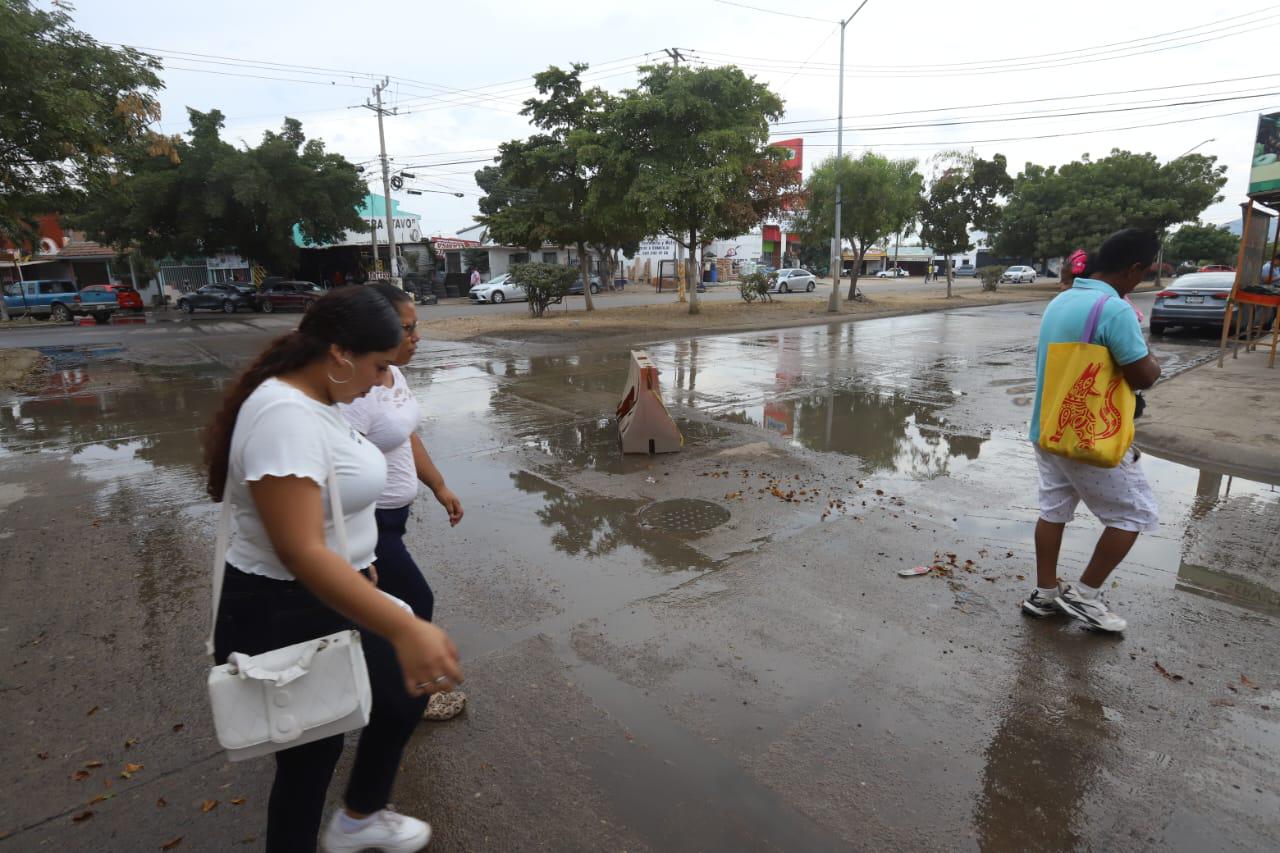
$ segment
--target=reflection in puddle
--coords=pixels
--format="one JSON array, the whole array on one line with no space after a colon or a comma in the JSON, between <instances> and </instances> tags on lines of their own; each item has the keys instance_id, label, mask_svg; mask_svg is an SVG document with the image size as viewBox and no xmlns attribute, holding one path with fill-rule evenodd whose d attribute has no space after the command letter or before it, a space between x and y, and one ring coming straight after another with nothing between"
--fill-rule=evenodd
<instances>
[{"instance_id":1,"label":"reflection in puddle","mask_svg":"<svg viewBox=\"0 0 1280 853\"><path fill-rule=\"evenodd\" d=\"M733 410L721 415L721 419L768 429L811 450L835 452L859 457L874 471L889 471L924 478L956 473L955 461L974 461L986 438L955 431L938 412L940 405L920 402L903 392L860 388L844 388L770 400L759 406Z\"/></svg>"},{"instance_id":2,"label":"reflection in puddle","mask_svg":"<svg viewBox=\"0 0 1280 853\"><path fill-rule=\"evenodd\" d=\"M642 552L651 563L664 570L709 569L715 563L697 550L679 539L641 526L636 514L648 501L605 497L587 493L575 493L527 471L517 471L510 474L514 486L524 492L542 496L545 503L535 512L542 525L553 529L551 544L559 551L570 556L591 559L609 556L626 545Z\"/></svg>"},{"instance_id":3,"label":"reflection in puddle","mask_svg":"<svg viewBox=\"0 0 1280 853\"><path fill-rule=\"evenodd\" d=\"M1177 578L1178 589L1226 601L1259 611L1280 615L1280 569L1275 558L1280 537L1280 489L1202 469L1198 475L1195 497L1187 517Z\"/></svg>"},{"instance_id":4,"label":"reflection in puddle","mask_svg":"<svg viewBox=\"0 0 1280 853\"><path fill-rule=\"evenodd\" d=\"M1016 652L1019 661L1016 678L984 754L985 762L974 822L981 851L1074 850L1085 845L1088 795L1100 778L1099 770L1119 728L1116 714L1094 697L1095 688L1090 684L1093 666L1087 658L1103 646L1064 648L1050 634L1029 637Z\"/></svg>"}]
</instances>

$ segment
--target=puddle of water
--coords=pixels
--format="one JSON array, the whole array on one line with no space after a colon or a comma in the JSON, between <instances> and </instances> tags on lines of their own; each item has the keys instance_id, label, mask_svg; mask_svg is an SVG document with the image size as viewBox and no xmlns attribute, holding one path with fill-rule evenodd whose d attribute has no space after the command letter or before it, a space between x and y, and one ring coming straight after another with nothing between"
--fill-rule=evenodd
<instances>
[{"instance_id":1,"label":"puddle of water","mask_svg":"<svg viewBox=\"0 0 1280 853\"><path fill-rule=\"evenodd\" d=\"M624 454L621 450L617 424L610 417L586 422L566 422L544 415L532 417L525 411L520 423L513 425L513 437L519 446L532 453L533 464L554 470L595 471L612 474L626 474L662 467L663 460L677 459L680 454ZM730 435L727 430L704 421L677 418L676 423L684 437L686 449L707 445ZM545 456L545 466L540 464L539 454Z\"/></svg>"},{"instance_id":2,"label":"puddle of water","mask_svg":"<svg viewBox=\"0 0 1280 853\"><path fill-rule=\"evenodd\" d=\"M633 549L644 555L645 561L652 566L665 571L704 570L714 567L716 563L678 536L644 527L637 514L649 503L643 500L613 498L587 493L574 492L531 472L520 470L510 474L513 485L522 492L541 496L543 503L534 512L541 526L551 529L551 543L557 551L575 558L596 559L614 556L617 552Z\"/></svg>"},{"instance_id":3,"label":"puddle of water","mask_svg":"<svg viewBox=\"0 0 1280 853\"><path fill-rule=\"evenodd\" d=\"M941 476L958 472L966 462L977 459L986 437L968 434L949 425L939 403L921 401L906 393L868 388L840 388L793 397L778 397L760 405L724 412L719 419L766 429L791 440L794 445L817 451L833 452L859 457L872 472L888 472L922 478Z\"/></svg>"}]
</instances>

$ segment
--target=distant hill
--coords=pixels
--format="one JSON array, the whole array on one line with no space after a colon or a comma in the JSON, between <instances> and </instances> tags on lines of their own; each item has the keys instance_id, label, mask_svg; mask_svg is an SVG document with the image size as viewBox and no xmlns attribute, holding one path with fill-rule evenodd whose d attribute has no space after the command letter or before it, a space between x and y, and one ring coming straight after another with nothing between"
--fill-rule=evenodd
<instances>
[{"instance_id":1,"label":"distant hill","mask_svg":"<svg viewBox=\"0 0 1280 853\"><path fill-rule=\"evenodd\" d=\"M1241 236L1243 229L1243 218L1237 218L1231 221L1219 223L1218 224L1224 227L1236 236ZM1273 225L1269 239L1275 239L1275 224L1273 221Z\"/></svg>"}]
</instances>

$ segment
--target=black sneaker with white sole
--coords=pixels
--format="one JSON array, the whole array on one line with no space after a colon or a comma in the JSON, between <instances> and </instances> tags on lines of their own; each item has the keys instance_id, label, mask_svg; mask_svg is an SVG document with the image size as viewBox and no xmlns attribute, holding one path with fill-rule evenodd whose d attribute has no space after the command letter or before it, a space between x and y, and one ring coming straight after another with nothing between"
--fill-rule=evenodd
<instances>
[{"instance_id":1,"label":"black sneaker with white sole","mask_svg":"<svg viewBox=\"0 0 1280 853\"><path fill-rule=\"evenodd\" d=\"M1022 603L1021 608L1025 614L1036 617L1045 617L1062 614L1064 611L1056 604L1060 595L1047 596L1042 594L1037 587Z\"/></svg>"}]
</instances>

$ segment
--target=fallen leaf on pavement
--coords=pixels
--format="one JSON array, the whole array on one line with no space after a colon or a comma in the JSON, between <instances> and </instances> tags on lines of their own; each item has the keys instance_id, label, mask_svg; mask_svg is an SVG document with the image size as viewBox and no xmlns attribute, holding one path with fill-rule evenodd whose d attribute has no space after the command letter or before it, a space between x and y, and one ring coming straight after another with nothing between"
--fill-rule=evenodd
<instances>
[{"instance_id":1,"label":"fallen leaf on pavement","mask_svg":"<svg viewBox=\"0 0 1280 853\"><path fill-rule=\"evenodd\" d=\"M95 815L92 810L86 810L72 817L73 822L82 822L91 818Z\"/></svg>"},{"instance_id":2,"label":"fallen leaf on pavement","mask_svg":"<svg viewBox=\"0 0 1280 853\"><path fill-rule=\"evenodd\" d=\"M183 731L184 727L185 727L183 723L177 723L172 726L172 731L176 733Z\"/></svg>"},{"instance_id":3,"label":"fallen leaf on pavement","mask_svg":"<svg viewBox=\"0 0 1280 853\"><path fill-rule=\"evenodd\" d=\"M167 807L167 800L163 797L159 797L156 802L156 806L159 808Z\"/></svg>"},{"instance_id":4,"label":"fallen leaf on pavement","mask_svg":"<svg viewBox=\"0 0 1280 853\"><path fill-rule=\"evenodd\" d=\"M1210 700L1210 704L1213 706L1222 707L1234 707L1235 703L1231 700L1224 698L1215 698Z\"/></svg>"},{"instance_id":5,"label":"fallen leaf on pavement","mask_svg":"<svg viewBox=\"0 0 1280 853\"><path fill-rule=\"evenodd\" d=\"M218 803L219 802L215 799L204 800L200 810L204 813L208 813L217 807Z\"/></svg>"},{"instance_id":6,"label":"fallen leaf on pavement","mask_svg":"<svg viewBox=\"0 0 1280 853\"><path fill-rule=\"evenodd\" d=\"M37 757L41 760L47 760L49 755L48 752L38 752Z\"/></svg>"},{"instance_id":7,"label":"fallen leaf on pavement","mask_svg":"<svg viewBox=\"0 0 1280 853\"><path fill-rule=\"evenodd\" d=\"M174 838L167 842L161 845L160 850L171 850L176 848L182 843L183 837L179 836Z\"/></svg>"},{"instance_id":8,"label":"fallen leaf on pavement","mask_svg":"<svg viewBox=\"0 0 1280 853\"><path fill-rule=\"evenodd\" d=\"M1240 682L1241 684L1254 690L1259 690L1258 686L1252 682L1243 673L1240 677Z\"/></svg>"},{"instance_id":9,"label":"fallen leaf on pavement","mask_svg":"<svg viewBox=\"0 0 1280 853\"><path fill-rule=\"evenodd\" d=\"M98 795L89 801L88 805L91 805L108 800L114 796L114 794L105 793Z\"/></svg>"},{"instance_id":10,"label":"fallen leaf on pavement","mask_svg":"<svg viewBox=\"0 0 1280 853\"><path fill-rule=\"evenodd\" d=\"M69 777L75 781L82 781L90 777L91 774L86 770L78 770Z\"/></svg>"},{"instance_id":11,"label":"fallen leaf on pavement","mask_svg":"<svg viewBox=\"0 0 1280 853\"><path fill-rule=\"evenodd\" d=\"M128 749L134 746L138 743L138 738L127 738L124 745L125 749Z\"/></svg>"},{"instance_id":12,"label":"fallen leaf on pavement","mask_svg":"<svg viewBox=\"0 0 1280 853\"><path fill-rule=\"evenodd\" d=\"M1183 676L1175 674L1172 674L1165 669L1157 660L1153 664L1156 671L1160 673L1164 677L1169 680L1177 682L1183 680Z\"/></svg>"},{"instance_id":13,"label":"fallen leaf on pavement","mask_svg":"<svg viewBox=\"0 0 1280 853\"><path fill-rule=\"evenodd\" d=\"M96 760L85 763L84 767L89 768L99 768L103 766L103 762Z\"/></svg>"},{"instance_id":14,"label":"fallen leaf on pavement","mask_svg":"<svg viewBox=\"0 0 1280 853\"><path fill-rule=\"evenodd\" d=\"M144 765L140 763L135 764L127 762L124 768L124 772L129 773L135 773L144 769Z\"/></svg>"},{"instance_id":15,"label":"fallen leaf on pavement","mask_svg":"<svg viewBox=\"0 0 1280 853\"><path fill-rule=\"evenodd\" d=\"M99 706L97 704L87 711L87 716L91 716L95 714L99 710Z\"/></svg>"},{"instance_id":16,"label":"fallen leaf on pavement","mask_svg":"<svg viewBox=\"0 0 1280 853\"><path fill-rule=\"evenodd\" d=\"M1017 580L1021 581L1025 581L1025 575L1020 574L1015 576Z\"/></svg>"},{"instance_id":17,"label":"fallen leaf on pavement","mask_svg":"<svg viewBox=\"0 0 1280 853\"><path fill-rule=\"evenodd\" d=\"M244 797L238 797L230 800L229 802L234 805L242 805L246 802Z\"/></svg>"}]
</instances>

